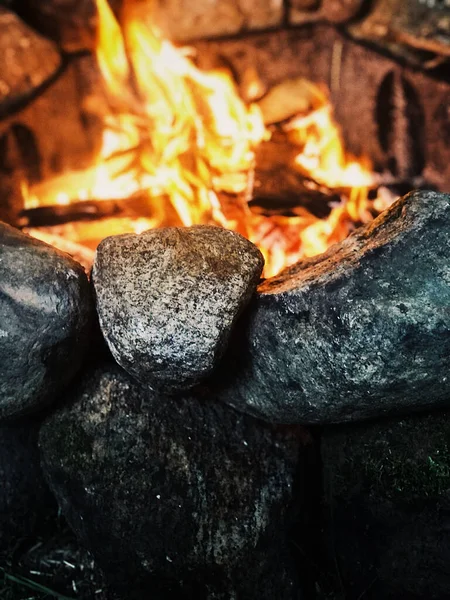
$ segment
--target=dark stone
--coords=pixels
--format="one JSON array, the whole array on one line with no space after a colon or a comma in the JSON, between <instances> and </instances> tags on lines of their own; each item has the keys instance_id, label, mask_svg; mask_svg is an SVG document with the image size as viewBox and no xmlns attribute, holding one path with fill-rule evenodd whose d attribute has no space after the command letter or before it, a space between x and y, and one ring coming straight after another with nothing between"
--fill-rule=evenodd
<instances>
[{"instance_id":1,"label":"dark stone","mask_svg":"<svg viewBox=\"0 0 450 600\"><path fill-rule=\"evenodd\" d=\"M0 419L12 417L38 409L55 398L74 376L81 364L88 338L92 303L89 284L83 268L67 255L0 222Z\"/></svg>"},{"instance_id":2,"label":"dark stone","mask_svg":"<svg viewBox=\"0 0 450 600\"><path fill-rule=\"evenodd\" d=\"M302 433L299 428L276 428L240 414L207 396L164 398L140 387L116 365L104 365L87 374L70 396L70 402L60 407L41 428L40 444L46 476L69 523L103 569L114 589L125 598L148 598L149 588L154 599L179 598L221 599L234 598L279 600L300 598L286 540L287 528Z\"/></svg>"},{"instance_id":3,"label":"dark stone","mask_svg":"<svg viewBox=\"0 0 450 600\"><path fill-rule=\"evenodd\" d=\"M331 428L323 435L322 456L324 468L324 503L325 529L331 561L336 567L336 577L340 582L342 596L349 600L382 600L415 599L446 600L450 594L450 413L414 416L403 420L391 420L378 423Z\"/></svg>"},{"instance_id":4,"label":"dark stone","mask_svg":"<svg viewBox=\"0 0 450 600\"><path fill-rule=\"evenodd\" d=\"M41 470L37 443L38 431L38 424L26 421L18 423L0 425L0 565L4 565L3 557L9 558L11 552L21 544L26 542L26 538L34 532L42 520L51 514L56 515L56 504L46 484Z\"/></svg>"},{"instance_id":5,"label":"dark stone","mask_svg":"<svg viewBox=\"0 0 450 600\"><path fill-rule=\"evenodd\" d=\"M168 391L189 388L210 374L224 350L236 319L253 294L262 271L263 259L258 249L239 234L214 226L195 226L190 228L168 228L151 230L140 235L124 235L109 237L102 241L97 250L92 274L100 323L105 338L117 362L143 384L164 389Z\"/></svg>"},{"instance_id":6,"label":"dark stone","mask_svg":"<svg viewBox=\"0 0 450 600\"><path fill-rule=\"evenodd\" d=\"M371 10L362 13L362 18L349 25L348 32L357 39L372 43L415 64L426 64L429 53L448 59L450 58L450 6L446 0L431 1L419 0L374 0L371 4Z\"/></svg>"},{"instance_id":7,"label":"dark stone","mask_svg":"<svg viewBox=\"0 0 450 600\"><path fill-rule=\"evenodd\" d=\"M203 68L226 63L239 81L245 80L245 74L256 67L256 79L261 87L269 89L287 79L304 78L321 86L326 82L330 89L330 99L336 119L341 127L347 150L356 156L367 156L379 173L392 173L397 181L407 170L409 186L415 180L419 186L425 182L433 188L450 193L450 114L447 108L450 103L450 87L442 65L441 78L419 69L407 69L389 54L374 51L373 47L353 40L335 27L321 23L271 32L258 33L248 37L196 43L198 65ZM404 165L405 159L409 159L410 165ZM409 6L410 2L403 2L402 6Z\"/></svg>"},{"instance_id":8,"label":"dark stone","mask_svg":"<svg viewBox=\"0 0 450 600\"><path fill-rule=\"evenodd\" d=\"M0 55L2 59L2 64L0 86L0 114L13 109L17 105L23 102L39 89L55 75L61 65L61 58L57 50L51 42L45 39L31 29L17 17L17 15L5 8L0 6Z\"/></svg>"},{"instance_id":9,"label":"dark stone","mask_svg":"<svg viewBox=\"0 0 450 600\"><path fill-rule=\"evenodd\" d=\"M289 0L289 22L293 24L298 25L319 21L327 21L331 23L340 24L346 23L356 17L360 13L365 0Z\"/></svg>"},{"instance_id":10,"label":"dark stone","mask_svg":"<svg viewBox=\"0 0 450 600\"><path fill-rule=\"evenodd\" d=\"M97 21L96 0L20 0L19 10L23 18L42 33L55 41L65 51L70 53L94 49L95 45ZM124 0L107 0L108 4L115 10L119 10Z\"/></svg>"},{"instance_id":11,"label":"dark stone","mask_svg":"<svg viewBox=\"0 0 450 600\"><path fill-rule=\"evenodd\" d=\"M222 399L239 409L274 422L328 423L350 421L398 412L404 412L448 402L450 395L450 262L450 196L432 192L414 192L400 199L385 213L321 255L301 262L261 285L253 304L238 328L238 333L220 368L220 377L216 378Z\"/></svg>"}]
</instances>

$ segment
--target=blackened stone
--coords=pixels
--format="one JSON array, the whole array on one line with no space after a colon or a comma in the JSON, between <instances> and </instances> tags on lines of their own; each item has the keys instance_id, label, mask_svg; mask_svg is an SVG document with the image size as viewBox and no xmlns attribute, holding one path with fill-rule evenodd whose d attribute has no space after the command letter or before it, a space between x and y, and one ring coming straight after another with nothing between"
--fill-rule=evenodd
<instances>
[{"instance_id":1,"label":"blackened stone","mask_svg":"<svg viewBox=\"0 0 450 600\"><path fill-rule=\"evenodd\" d=\"M331 560L336 566L336 577L343 587L343 596L349 600L356 600L363 597L368 600L426 599L446 600L450 594L450 412L443 412L369 424L330 428L323 436L322 457L324 468L324 504L325 528Z\"/></svg>"},{"instance_id":2,"label":"blackened stone","mask_svg":"<svg viewBox=\"0 0 450 600\"><path fill-rule=\"evenodd\" d=\"M214 226L196 226L188 228L167 228L148 231L140 235L124 235L109 237L102 241L97 250L92 273L101 328L111 351L118 363L143 384L169 391L191 387L210 374L224 350L235 321L255 290L263 267L263 258L258 249L239 234Z\"/></svg>"},{"instance_id":3,"label":"blackened stone","mask_svg":"<svg viewBox=\"0 0 450 600\"><path fill-rule=\"evenodd\" d=\"M61 57L53 44L35 32L26 25L12 12L5 8L0 6L0 55L2 59L0 90L0 115L10 110L28 98L55 75L61 65Z\"/></svg>"},{"instance_id":4,"label":"blackened stone","mask_svg":"<svg viewBox=\"0 0 450 600\"><path fill-rule=\"evenodd\" d=\"M50 515L56 516L56 504L45 482L40 465L40 460L37 442L38 432L38 424L28 421L12 424L0 424L0 565L5 565L3 557L8 558L13 549L19 547L36 529L41 521Z\"/></svg>"},{"instance_id":5,"label":"blackened stone","mask_svg":"<svg viewBox=\"0 0 450 600\"><path fill-rule=\"evenodd\" d=\"M68 53L90 49L94 49L96 37L97 17L96 4L95 0L20 0L18 8L23 18L42 33L52 39ZM124 0L106 0L113 10L119 10Z\"/></svg>"},{"instance_id":6,"label":"blackened stone","mask_svg":"<svg viewBox=\"0 0 450 600\"><path fill-rule=\"evenodd\" d=\"M432 192L414 192L397 201L389 210L322 255L302 262L261 285L257 296L221 369L218 384L221 398L239 409L275 422L325 423L351 421L395 412L408 411L447 402L450 397L450 236L450 196Z\"/></svg>"},{"instance_id":7,"label":"blackened stone","mask_svg":"<svg viewBox=\"0 0 450 600\"><path fill-rule=\"evenodd\" d=\"M370 11L362 11L359 19L355 19L348 27L348 32L357 39L365 41L389 51L415 64L425 63L430 53L436 54L448 58L450 54L450 7L447 1L439 1L410 0L406 3L402 0L373 0Z\"/></svg>"},{"instance_id":8,"label":"blackened stone","mask_svg":"<svg viewBox=\"0 0 450 600\"><path fill-rule=\"evenodd\" d=\"M40 443L47 478L68 521L105 572L114 588L125 598L147 598L150 589L155 600L170 598L242 598L264 600L300 598L286 543L288 508L293 498L293 482L299 455L301 431L297 428L276 428L238 413L209 397L179 397L168 400L140 387L116 365L105 365L87 374L71 395L71 400L51 415L41 430Z\"/></svg>"},{"instance_id":9,"label":"blackened stone","mask_svg":"<svg viewBox=\"0 0 450 600\"><path fill-rule=\"evenodd\" d=\"M0 223L0 419L8 418L39 409L54 398L72 378L81 365L89 332L92 301L88 280L82 267L67 255L5 224Z\"/></svg>"}]
</instances>

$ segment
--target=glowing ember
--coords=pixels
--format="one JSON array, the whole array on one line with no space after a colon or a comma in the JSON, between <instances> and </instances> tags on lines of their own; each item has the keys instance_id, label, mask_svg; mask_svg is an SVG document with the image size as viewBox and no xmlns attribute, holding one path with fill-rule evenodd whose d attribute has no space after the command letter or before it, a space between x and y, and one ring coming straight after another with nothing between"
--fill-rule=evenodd
<instances>
[{"instance_id":1,"label":"glowing ember","mask_svg":"<svg viewBox=\"0 0 450 600\"><path fill-rule=\"evenodd\" d=\"M163 38L151 22L148 4L143 14L143 3L125 0L120 26L106 0L96 0L99 14L97 57L108 97L108 111L102 115L104 122L102 148L95 164L84 172L67 174L26 191L27 207L54 204L68 204L75 201L129 198L137 193L146 193L147 210L137 218L112 219L97 223L78 225L77 233L66 228L58 233L69 237L75 243L93 247L103 236L126 231L140 232L147 228L177 224L213 223L239 231L259 246L266 258L265 276L273 275L302 257L322 252L331 244L345 237L357 222L369 221L375 208L367 199L367 188L374 184L369 163L346 155L326 94L317 87L316 104L308 114L299 115L283 126L285 136L300 149L294 167L327 189L338 189L342 203L332 209L327 219L321 220L301 209L293 209L290 216L262 214L248 207L254 177L255 147L271 136L256 105L246 106L237 93L231 77L224 71L202 72L195 67L186 50L176 48Z\"/></svg>"}]
</instances>

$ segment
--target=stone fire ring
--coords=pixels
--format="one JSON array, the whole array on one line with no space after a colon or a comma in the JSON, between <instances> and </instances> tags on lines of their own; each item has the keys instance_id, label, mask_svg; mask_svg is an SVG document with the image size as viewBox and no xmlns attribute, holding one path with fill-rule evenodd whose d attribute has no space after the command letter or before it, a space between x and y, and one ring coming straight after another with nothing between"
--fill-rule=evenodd
<instances>
[{"instance_id":1,"label":"stone fire ring","mask_svg":"<svg viewBox=\"0 0 450 600\"><path fill-rule=\"evenodd\" d=\"M408 194L368 225L360 229L322 255L301 262L257 286L263 263L259 251L239 234L210 226L153 230L137 236L129 235L106 238L98 248L92 272L92 286L102 333L117 363L142 386L172 398L200 385L203 392L241 411L274 423L324 424L358 420L446 403L450 397L450 195L422 191ZM91 297L85 276L71 258L0 224L0 393L0 419L34 410L59 396L81 365L89 324Z\"/></svg>"}]
</instances>

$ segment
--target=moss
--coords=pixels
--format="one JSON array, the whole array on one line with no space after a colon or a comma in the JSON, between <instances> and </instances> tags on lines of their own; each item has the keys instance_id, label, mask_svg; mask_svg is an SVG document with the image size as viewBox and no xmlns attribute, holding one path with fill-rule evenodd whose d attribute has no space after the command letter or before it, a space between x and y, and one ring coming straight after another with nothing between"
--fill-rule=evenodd
<instances>
[{"instance_id":1,"label":"moss","mask_svg":"<svg viewBox=\"0 0 450 600\"><path fill-rule=\"evenodd\" d=\"M326 443L324 459L325 464L329 461L334 490L341 496L359 492L389 499L422 500L443 495L450 489L450 420L447 412L433 415L416 416L403 420L397 420L379 424L371 424L342 430L329 437Z\"/></svg>"}]
</instances>

